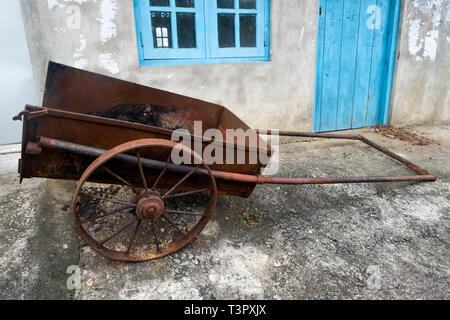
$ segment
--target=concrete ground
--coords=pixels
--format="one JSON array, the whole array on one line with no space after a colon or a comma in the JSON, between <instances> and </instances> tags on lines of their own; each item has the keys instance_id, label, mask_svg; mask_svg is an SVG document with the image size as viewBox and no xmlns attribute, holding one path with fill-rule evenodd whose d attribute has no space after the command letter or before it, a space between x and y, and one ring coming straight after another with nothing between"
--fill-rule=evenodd
<instances>
[{"instance_id":1,"label":"concrete ground","mask_svg":"<svg viewBox=\"0 0 450 320\"><path fill-rule=\"evenodd\" d=\"M117 263L97 255L88 247L80 248L69 212L70 200L74 185L70 182L30 179L18 185L17 164L18 154L0 155L0 299L246 299L449 299L450 191L450 126L418 127L410 130L432 143L418 146L413 140L401 141L394 135L383 136L370 129L358 130L363 134L424 167L439 177L435 183L396 183L286 186L266 185L257 187L249 199L219 196L214 217L194 244L171 256L152 262L133 264ZM357 142L303 139L289 140L281 138L279 176L376 175L398 175L410 173L409 169ZM72 265L80 266L82 286L80 290L67 290L67 268ZM20 148L14 145L0 147L0 153Z\"/></svg>"}]
</instances>

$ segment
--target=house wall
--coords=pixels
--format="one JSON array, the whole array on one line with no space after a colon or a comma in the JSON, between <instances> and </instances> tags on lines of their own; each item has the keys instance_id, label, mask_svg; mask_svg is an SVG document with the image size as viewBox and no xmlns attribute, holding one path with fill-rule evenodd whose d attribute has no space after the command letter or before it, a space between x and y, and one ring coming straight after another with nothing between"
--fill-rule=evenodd
<instances>
[{"instance_id":1,"label":"house wall","mask_svg":"<svg viewBox=\"0 0 450 320\"><path fill-rule=\"evenodd\" d=\"M450 121L450 0L416 0L414 1L403 1L400 25L400 30L395 74L391 99L391 123L400 126L412 124L441 123Z\"/></svg>"},{"instance_id":2,"label":"house wall","mask_svg":"<svg viewBox=\"0 0 450 320\"><path fill-rule=\"evenodd\" d=\"M12 121L13 116L17 115L23 108L26 103L32 104L37 102L36 92L34 86L33 75L24 27L20 6L17 0L2 0L0 3L0 37L2 45L2 50L0 50L0 103L2 110L0 121L0 144L16 143L21 141L22 123Z\"/></svg>"},{"instance_id":3,"label":"house wall","mask_svg":"<svg viewBox=\"0 0 450 320\"><path fill-rule=\"evenodd\" d=\"M132 0L21 0L38 95L42 99L47 64L50 60L149 86L182 94L224 105L252 127L311 131L313 113L318 0L271 0L271 62L203 65L140 67L136 45L136 35ZM390 121L395 125L450 121L448 92L449 80L449 1L405 1L402 9L397 68L395 72Z\"/></svg>"}]
</instances>

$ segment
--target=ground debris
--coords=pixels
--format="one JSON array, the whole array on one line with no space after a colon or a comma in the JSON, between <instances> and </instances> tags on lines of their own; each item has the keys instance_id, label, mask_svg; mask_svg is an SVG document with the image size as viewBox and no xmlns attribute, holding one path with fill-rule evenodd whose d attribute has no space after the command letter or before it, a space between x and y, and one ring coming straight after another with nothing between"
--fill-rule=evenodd
<instances>
[{"instance_id":1,"label":"ground debris","mask_svg":"<svg viewBox=\"0 0 450 320\"><path fill-rule=\"evenodd\" d=\"M435 141L419 133L412 132L412 131L406 128L401 128L392 126L388 126L384 125L384 126L375 126L375 132L383 136L387 137L391 139L397 139L411 143L413 145L418 145L422 146L429 145L435 143Z\"/></svg>"}]
</instances>

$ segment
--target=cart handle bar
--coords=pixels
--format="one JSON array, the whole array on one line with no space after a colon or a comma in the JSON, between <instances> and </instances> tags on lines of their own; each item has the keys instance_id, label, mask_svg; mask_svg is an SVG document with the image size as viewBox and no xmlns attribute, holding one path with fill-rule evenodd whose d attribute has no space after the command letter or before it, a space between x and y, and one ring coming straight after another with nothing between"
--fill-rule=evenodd
<instances>
[{"instance_id":1,"label":"cart handle bar","mask_svg":"<svg viewBox=\"0 0 450 320\"><path fill-rule=\"evenodd\" d=\"M247 183L264 184L289 184L293 185L308 184L327 184L350 183L387 182L422 181L435 181L436 177L413 163L361 136L350 136L355 140L359 140L379 150L406 165L421 175L409 176L378 176L356 177L302 177L294 178L270 177L259 175L244 174L212 170L213 175L218 179ZM91 147L64 141L45 137L39 137L39 143L29 142L26 149L30 153L36 155L40 153L40 148L56 149L89 156L98 157L107 151L105 150ZM162 169L166 167L166 162L144 158L141 158L142 165L149 168ZM191 171L192 167L185 165L167 164L167 170L178 173L187 173ZM137 157L126 154L119 154L115 158L128 163L137 164ZM208 175L207 169L199 168L195 174ZM316 133L312 135L318 137ZM326 138L335 138L334 136Z\"/></svg>"}]
</instances>

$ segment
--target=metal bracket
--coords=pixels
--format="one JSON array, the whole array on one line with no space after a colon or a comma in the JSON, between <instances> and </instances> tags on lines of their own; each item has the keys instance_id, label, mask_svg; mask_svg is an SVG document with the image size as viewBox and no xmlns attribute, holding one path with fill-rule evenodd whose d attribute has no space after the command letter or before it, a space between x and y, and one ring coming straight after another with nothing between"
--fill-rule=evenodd
<instances>
[{"instance_id":1,"label":"metal bracket","mask_svg":"<svg viewBox=\"0 0 450 320\"><path fill-rule=\"evenodd\" d=\"M48 114L47 110L31 111L24 110L17 115L13 117L13 120L16 121L22 121L23 119L23 117L25 117L29 120L36 118L41 117Z\"/></svg>"}]
</instances>

